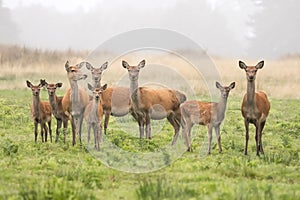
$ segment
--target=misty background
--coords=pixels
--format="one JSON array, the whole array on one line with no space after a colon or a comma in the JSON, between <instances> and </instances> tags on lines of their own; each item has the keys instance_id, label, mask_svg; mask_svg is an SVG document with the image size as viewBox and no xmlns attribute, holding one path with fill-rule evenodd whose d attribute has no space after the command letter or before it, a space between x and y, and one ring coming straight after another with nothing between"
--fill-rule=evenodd
<instances>
[{"instance_id":1,"label":"misty background","mask_svg":"<svg viewBox=\"0 0 300 200\"><path fill-rule=\"evenodd\" d=\"M300 53L299 25L300 19L299 11L300 7L300 1L292 0L224 0L220 1L216 0L153 0L149 1L133 0L115 0L107 1L101 0L76 0L72 1L64 0L54 0L50 1L34 0L0 0L0 44L17 44L22 46L45 49L62 50L68 49L81 50L92 50L105 41L118 34L128 31L141 28L161 28L175 31L188 37L199 44L211 55L254 58L275 58Z\"/></svg>"}]
</instances>

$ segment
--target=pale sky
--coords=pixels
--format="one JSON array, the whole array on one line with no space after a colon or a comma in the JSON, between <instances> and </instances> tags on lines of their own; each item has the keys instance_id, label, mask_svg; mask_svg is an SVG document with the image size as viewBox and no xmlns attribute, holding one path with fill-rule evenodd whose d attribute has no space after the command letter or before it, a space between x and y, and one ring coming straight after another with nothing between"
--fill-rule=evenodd
<instances>
[{"instance_id":1,"label":"pale sky","mask_svg":"<svg viewBox=\"0 0 300 200\"><path fill-rule=\"evenodd\" d=\"M290 38L282 34L282 30L287 32L285 34L293 33L296 25L283 29L276 35L273 29L278 28L272 19L272 15L278 16L278 9L270 6L272 10L266 12L269 21L264 21L264 15L260 18L254 18L259 14L264 13L262 4L267 2L260 0L167 0L74 0L2 0L3 6L9 8L11 12L11 17L17 26L19 41L24 45L35 48L56 49L66 49L70 48L81 49L94 49L98 45L116 35L129 31L142 28L158 28L172 30L188 37L206 49L209 53L240 56L247 56L248 50L252 48L252 51L260 54L253 45L265 43L263 52L268 55L269 49L280 49L280 46L276 46L276 41L282 41L283 37L286 37L286 48L292 47L293 51L300 49L289 42ZM284 10L280 10L280 14L284 13L284 17L290 22L288 23L283 22L278 27L297 22L297 13L290 16L289 10L300 5L300 1L286 0L279 0L275 3L280 3L280 7L287 5ZM264 32L256 43L251 43L257 36L256 32L261 30ZM264 29L253 25L256 23L261 23ZM268 1L268 6L274 3ZM290 53L287 48L287 53Z\"/></svg>"}]
</instances>

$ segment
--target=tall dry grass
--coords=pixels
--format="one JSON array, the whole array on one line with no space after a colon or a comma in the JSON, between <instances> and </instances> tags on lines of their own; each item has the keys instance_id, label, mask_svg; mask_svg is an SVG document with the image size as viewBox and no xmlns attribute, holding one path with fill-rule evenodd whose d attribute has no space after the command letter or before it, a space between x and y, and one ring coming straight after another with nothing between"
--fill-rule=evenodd
<instances>
[{"instance_id":1,"label":"tall dry grass","mask_svg":"<svg viewBox=\"0 0 300 200\"><path fill-rule=\"evenodd\" d=\"M145 85L153 87L169 86L180 90L204 94L209 92L207 84L212 84L212 82L208 82L206 77L187 61L176 55L168 53L154 53L150 51L146 51L142 53L132 53L110 60L108 69L104 72L102 82L111 85L129 85L127 71L121 67L121 61L125 60L134 65L143 59L146 59L146 67L140 72L140 79L141 85ZM55 82L59 81L63 82L65 88L69 85L64 68L65 61L69 60L71 64L75 64L85 60L89 60L89 51L75 51L71 50L63 51L56 51L33 49L17 46L10 46L0 45L0 89L5 89L26 88L25 82L28 78L34 82L38 82L40 78L44 78L51 82ZM265 65L263 69L258 72L256 85L259 90L264 90L271 98L300 98L300 94L298 91L300 83L300 79L298 75L300 71L300 56L289 56L284 58L271 60L265 60ZM234 81L236 82L236 88L232 91L232 95L242 96L246 90L246 83L245 72L239 68L237 59L217 57L211 57L209 63L209 59L203 55L199 55L200 64L206 67L208 70L213 67L217 69L224 85ZM242 60L247 64L255 65L260 60ZM102 55L102 59L106 55ZM106 62L104 60L99 62Z\"/></svg>"}]
</instances>

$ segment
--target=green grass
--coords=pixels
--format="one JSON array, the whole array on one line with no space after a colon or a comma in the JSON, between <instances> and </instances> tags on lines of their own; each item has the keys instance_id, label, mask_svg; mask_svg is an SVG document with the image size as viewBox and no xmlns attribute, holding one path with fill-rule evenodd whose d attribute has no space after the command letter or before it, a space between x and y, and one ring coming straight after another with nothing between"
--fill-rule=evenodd
<instances>
[{"instance_id":1,"label":"green grass","mask_svg":"<svg viewBox=\"0 0 300 200\"><path fill-rule=\"evenodd\" d=\"M83 147L71 145L71 136L69 131L66 145L62 141L62 135L58 143L41 143L41 138L38 134L38 142L34 144L33 123L30 118L29 106L31 102L31 90L2 90L0 100L0 175L0 199L300 199L300 147L299 143L300 133L300 100L271 99L271 111L264 130L263 141L265 154L257 158L255 150L254 127L250 127L249 156L244 156L244 127L240 110L241 98L229 96L226 119L222 128L222 137L223 153L219 155L217 146L213 136L214 143L211 156L204 156L207 127L197 126L193 129L194 140L192 144L193 152L186 152L172 163L173 158L165 154L159 157L160 149L170 144L174 132L167 122L160 132L154 135L151 141L141 141L132 134L128 134L118 128L117 120L112 118L105 140L128 152L137 153L158 153L157 159L161 158L163 163L167 166L149 173L126 173L109 167L91 154L85 144L85 138ZM139 166L138 158L133 157L123 162L135 162ZM110 156L117 160L123 160L112 152ZM52 129L54 133L56 123L53 117ZM43 100L47 98L46 91L42 91Z\"/></svg>"}]
</instances>

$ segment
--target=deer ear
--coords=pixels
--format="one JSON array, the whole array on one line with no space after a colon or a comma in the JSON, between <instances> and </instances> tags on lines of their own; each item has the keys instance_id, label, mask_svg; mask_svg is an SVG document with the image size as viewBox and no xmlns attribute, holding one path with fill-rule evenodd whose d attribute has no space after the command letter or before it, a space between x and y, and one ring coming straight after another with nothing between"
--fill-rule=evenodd
<instances>
[{"instance_id":1,"label":"deer ear","mask_svg":"<svg viewBox=\"0 0 300 200\"><path fill-rule=\"evenodd\" d=\"M57 83L56 86L57 87L59 88L62 87L63 84L61 83Z\"/></svg>"},{"instance_id":2,"label":"deer ear","mask_svg":"<svg viewBox=\"0 0 300 200\"><path fill-rule=\"evenodd\" d=\"M31 88L33 86L31 82L27 80L26 82L27 86L27 87Z\"/></svg>"},{"instance_id":3,"label":"deer ear","mask_svg":"<svg viewBox=\"0 0 300 200\"><path fill-rule=\"evenodd\" d=\"M220 83L218 82L216 82L216 87L219 89L223 88L222 87Z\"/></svg>"},{"instance_id":4,"label":"deer ear","mask_svg":"<svg viewBox=\"0 0 300 200\"><path fill-rule=\"evenodd\" d=\"M107 84L106 84L102 86L102 90L105 90L107 88Z\"/></svg>"},{"instance_id":5,"label":"deer ear","mask_svg":"<svg viewBox=\"0 0 300 200\"><path fill-rule=\"evenodd\" d=\"M235 88L235 82L232 82L229 86L230 90L231 89Z\"/></svg>"},{"instance_id":6,"label":"deer ear","mask_svg":"<svg viewBox=\"0 0 300 200\"><path fill-rule=\"evenodd\" d=\"M106 63L102 64L101 69L101 71L105 70L107 67L108 66L108 62L104 62Z\"/></svg>"},{"instance_id":7,"label":"deer ear","mask_svg":"<svg viewBox=\"0 0 300 200\"><path fill-rule=\"evenodd\" d=\"M260 61L255 67L257 68L255 69L259 69L263 68L264 64L264 61Z\"/></svg>"},{"instance_id":8,"label":"deer ear","mask_svg":"<svg viewBox=\"0 0 300 200\"><path fill-rule=\"evenodd\" d=\"M86 68L89 70L93 70L93 66L91 64L87 62L86 64Z\"/></svg>"},{"instance_id":9,"label":"deer ear","mask_svg":"<svg viewBox=\"0 0 300 200\"><path fill-rule=\"evenodd\" d=\"M88 89L92 91L94 91L94 87L88 83Z\"/></svg>"},{"instance_id":10,"label":"deer ear","mask_svg":"<svg viewBox=\"0 0 300 200\"><path fill-rule=\"evenodd\" d=\"M242 69L246 69L247 67L245 63L241 61L239 61L239 67Z\"/></svg>"},{"instance_id":11,"label":"deer ear","mask_svg":"<svg viewBox=\"0 0 300 200\"><path fill-rule=\"evenodd\" d=\"M69 61L68 61L65 63L65 67L66 71L69 71Z\"/></svg>"},{"instance_id":12,"label":"deer ear","mask_svg":"<svg viewBox=\"0 0 300 200\"><path fill-rule=\"evenodd\" d=\"M129 68L129 64L125 61L123 59L122 64L122 66L127 69Z\"/></svg>"},{"instance_id":13,"label":"deer ear","mask_svg":"<svg viewBox=\"0 0 300 200\"><path fill-rule=\"evenodd\" d=\"M40 79L40 85L43 86L47 85L47 81L46 83L45 79Z\"/></svg>"},{"instance_id":14,"label":"deer ear","mask_svg":"<svg viewBox=\"0 0 300 200\"><path fill-rule=\"evenodd\" d=\"M145 65L145 60L142 60L138 65L139 70L140 69L144 67Z\"/></svg>"}]
</instances>

